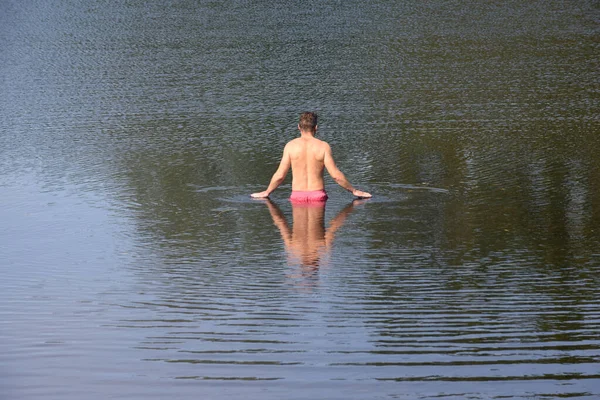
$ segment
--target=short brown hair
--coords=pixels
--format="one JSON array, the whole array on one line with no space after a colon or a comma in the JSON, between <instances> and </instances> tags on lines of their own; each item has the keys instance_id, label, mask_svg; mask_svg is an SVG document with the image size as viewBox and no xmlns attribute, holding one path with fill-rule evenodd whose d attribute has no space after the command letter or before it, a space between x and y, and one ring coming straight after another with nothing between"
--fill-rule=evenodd
<instances>
[{"instance_id":1,"label":"short brown hair","mask_svg":"<svg viewBox=\"0 0 600 400\"><path fill-rule=\"evenodd\" d=\"M305 112L300 115L299 124L299 126L300 130L313 132L316 130L317 122L318 117L316 113L312 112Z\"/></svg>"}]
</instances>

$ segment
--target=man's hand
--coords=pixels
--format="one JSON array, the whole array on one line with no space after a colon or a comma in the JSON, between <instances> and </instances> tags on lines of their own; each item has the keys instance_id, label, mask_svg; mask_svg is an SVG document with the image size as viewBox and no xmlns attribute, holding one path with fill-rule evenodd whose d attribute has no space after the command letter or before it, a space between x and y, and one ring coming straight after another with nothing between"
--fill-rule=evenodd
<instances>
[{"instance_id":1,"label":"man's hand","mask_svg":"<svg viewBox=\"0 0 600 400\"><path fill-rule=\"evenodd\" d=\"M352 192L352 193L355 197L362 198L371 198L372 196L370 193L358 190L359 189L354 189Z\"/></svg>"},{"instance_id":2,"label":"man's hand","mask_svg":"<svg viewBox=\"0 0 600 400\"><path fill-rule=\"evenodd\" d=\"M269 192L265 191L261 192L259 192L251 194L251 197L256 198L267 198L269 196Z\"/></svg>"}]
</instances>

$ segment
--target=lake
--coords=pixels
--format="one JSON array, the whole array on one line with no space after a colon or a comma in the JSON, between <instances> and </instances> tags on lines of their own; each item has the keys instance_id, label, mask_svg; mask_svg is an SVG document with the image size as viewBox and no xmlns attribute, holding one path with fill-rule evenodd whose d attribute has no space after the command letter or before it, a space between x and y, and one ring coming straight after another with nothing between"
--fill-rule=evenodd
<instances>
[{"instance_id":1,"label":"lake","mask_svg":"<svg viewBox=\"0 0 600 400\"><path fill-rule=\"evenodd\" d=\"M0 367L0 399L52 399L513 399L600 399L600 4L592 0L516 2L450 1L201 1L0 0ZM280 160L284 143L297 136L298 115L307 109L319 113L319 136L330 143L338 166L356 187L373 193L373 199L356 201L326 174L327 206L299 207L289 204L291 175L267 201L252 200L248 194L265 189Z\"/></svg>"}]
</instances>

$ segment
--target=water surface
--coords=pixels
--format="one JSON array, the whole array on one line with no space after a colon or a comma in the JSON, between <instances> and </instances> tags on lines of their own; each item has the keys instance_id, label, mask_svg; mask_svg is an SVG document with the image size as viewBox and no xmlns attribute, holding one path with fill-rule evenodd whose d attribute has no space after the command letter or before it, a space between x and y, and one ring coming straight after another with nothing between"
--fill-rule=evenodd
<instances>
[{"instance_id":1,"label":"water surface","mask_svg":"<svg viewBox=\"0 0 600 400\"><path fill-rule=\"evenodd\" d=\"M598 2L581 0L566 2L385 1L263 2L112 2L67 0L21 2L0 0L0 268L0 397L9 399L154 398L268 399L593 398L600 397L600 214L599 15ZM324 209L297 209L288 202L289 178L268 202L251 200L247 194L263 189L276 168L285 142L295 137L298 114L313 109L321 114L319 135L331 143L337 163L355 185L374 194L373 200L357 202L327 177L328 203Z\"/></svg>"}]
</instances>

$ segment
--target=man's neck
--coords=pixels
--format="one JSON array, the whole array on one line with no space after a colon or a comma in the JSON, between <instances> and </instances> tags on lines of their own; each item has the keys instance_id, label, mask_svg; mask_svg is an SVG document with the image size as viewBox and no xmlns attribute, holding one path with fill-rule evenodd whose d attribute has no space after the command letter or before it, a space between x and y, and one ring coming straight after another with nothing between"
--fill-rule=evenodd
<instances>
[{"instance_id":1,"label":"man's neck","mask_svg":"<svg viewBox=\"0 0 600 400\"><path fill-rule=\"evenodd\" d=\"M314 138L316 134L316 131L300 131L301 135L301 137L306 138Z\"/></svg>"}]
</instances>

